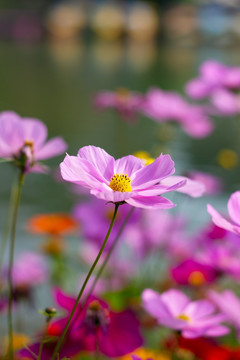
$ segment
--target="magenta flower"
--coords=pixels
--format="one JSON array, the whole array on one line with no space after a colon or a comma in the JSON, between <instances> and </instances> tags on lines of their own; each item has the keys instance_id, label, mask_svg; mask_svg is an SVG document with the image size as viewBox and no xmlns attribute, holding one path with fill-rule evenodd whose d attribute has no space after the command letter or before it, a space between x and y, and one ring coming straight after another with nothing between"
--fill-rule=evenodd
<instances>
[{"instance_id":1,"label":"magenta flower","mask_svg":"<svg viewBox=\"0 0 240 360\"><path fill-rule=\"evenodd\" d=\"M90 296L83 308L79 305L70 325L70 329L59 355L61 359L65 357L70 357L75 355L82 351L93 352L97 350L108 357L117 357L122 356L131 352L143 344L139 329L139 323L134 313L130 310L126 310L117 313L112 311L109 307L106 302L96 297ZM68 318L67 316L59 320L51 322L46 333L49 339L44 345L41 359L45 360L49 360L56 344L58 338L61 334ZM60 290L55 290L56 301L60 307L70 313L75 303L75 299L65 294ZM28 347L33 353L38 354L39 351L40 341ZM32 354L26 349L20 350L20 356L24 357L34 358Z\"/></svg>"},{"instance_id":2,"label":"magenta flower","mask_svg":"<svg viewBox=\"0 0 240 360\"><path fill-rule=\"evenodd\" d=\"M171 273L172 277L175 281L177 283L181 285L186 285L199 286L204 284L213 282L217 277L217 275L218 275L216 270L210 266L196 261L192 259L188 259L183 262L177 266L171 269Z\"/></svg>"},{"instance_id":3,"label":"magenta flower","mask_svg":"<svg viewBox=\"0 0 240 360\"><path fill-rule=\"evenodd\" d=\"M219 227L232 232L238 235L240 235L240 191L237 191L231 195L228 202L228 209L231 220L231 221L226 219L220 214L209 204L207 205L207 209L209 213L212 217L212 221L213 221L215 225L219 226Z\"/></svg>"},{"instance_id":4,"label":"magenta flower","mask_svg":"<svg viewBox=\"0 0 240 360\"><path fill-rule=\"evenodd\" d=\"M141 105L143 101L143 95L136 92L131 92L126 89L120 89L114 92L107 91L103 91L96 95L94 101L94 105L100 110L107 108L111 108L116 109L122 118L127 121L134 121L136 117L137 112L139 112Z\"/></svg>"},{"instance_id":5,"label":"magenta flower","mask_svg":"<svg viewBox=\"0 0 240 360\"><path fill-rule=\"evenodd\" d=\"M25 172L34 171L44 171L45 167L38 162L58 155L62 153L66 150L67 146L63 139L59 137L54 138L46 142L47 134L47 128L40 120L29 118L22 118L16 113L9 111L5 111L0 114L0 157L11 160Z\"/></svg>"},{"instance_id":6,"label":"magenta flower","mask_svg":"<svg viewBox=\"0 0 240 360\"><path fill-rule=\"evenodd\" d=\"M238 334L238 339L240 339L240 299L236 296L234 292L230 290L226 290L221 293L221 294L212 290L208 292L208 297L219 309L222 313L226 315L227 319L227 321L235 326L237 330Z\"/></svg>"},{"instance_id":7,"label":"magenta flower","mask_svg":"<svg viewBox=\"0 0 240 360\"><path fill-rule=\"evenodd\" d=\"M200 106L188 104L180 95L174 92L167 92L157 88L151 88L146 95L145 100L142 106L142 112L147 116L158 122L174 121L180 124L180 125L187 134L193 137L200 138L208 136L213 130L213 126L204 108Z\"/></svg>"},{"instance_id":8,"label":"magenta flower","mask_svg":"<svg viewBox=\"0 0 240 360\"><path fill-rule=\"evenodd\" d=\"M182 336L188 338L194 338L202 336L208 336L215 337L224 335L228 333L230 330L220 323L225 320L226 317L222 314L214 314L215 308L211 303L205 300L200 300L191 302L189 298L183 293L177 290L172 289L160 294L150 289L145 289L142 295L143 306L147 312L157 319L158 323L162 325L182 332Z\"/></svg>"},{"instance_id":9,"label":"magenta flower","mask_svg":"<svg viewBox=\"0 0 240 360\"><path fill-rule=\"evenodd\" d=\"M91 194L106 201L116 203L121 203L125 202L136 207L155 209L159 208L164 209L168 209L176 206L172 202L161 196L164 193L175 190L185 185L186 181L177 181L169 186L161 183L161 181L172 175L175 171L174 167L174 163L169 155L161 155L152 163L145 166L139 158L131 155L116 160L101 148L92 146L86 146L80 149L77 156L72 156L66 155L65 159L60 165L62 177L66 180L83 186L88 188Z\"/></svg>"}]
</instances>

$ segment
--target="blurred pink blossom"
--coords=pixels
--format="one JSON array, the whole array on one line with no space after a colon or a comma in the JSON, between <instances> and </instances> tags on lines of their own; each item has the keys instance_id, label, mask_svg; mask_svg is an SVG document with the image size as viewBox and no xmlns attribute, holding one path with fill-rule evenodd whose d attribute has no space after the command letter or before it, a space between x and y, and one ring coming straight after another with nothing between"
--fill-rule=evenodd
<instances>
[{"instance_id":1,"label":"blurred pink blossom","mask_svg":"<svg viewBox=\"0 0 240 360\"><path fill-rule=\"evenodd\" d=\"M13 161L25 172L33 171L38 172L44 172L46 169L39 161L47 159L61 154L66 150L67 146L63 139L59 137L56 137L46 142L47 134L47 128L40 120L29 118L22 118L14 112L10 111L7 111L0 113L0 157L8 159Z\"/></svg>"},{"instance_id":2,"label":"blurred pink blossom","mask_svg":"<svg viewBox=\"0 0 240 360\"><path fill-rule=\"evenodd\" d=\"M180 291L172 289L160 294L150 289L145 289L142 295L143 302L143 306L147 312L157 319L158 323L162 325L182 332L182 336L186 338L194 338L202 336L206 336L215 337L224 335L228 333L229 329L220 323L226 319L226 316L222 314L215 314L215 307L210 302L205 300L191 301L185 294Z\"/></svg>"}]
</instances>

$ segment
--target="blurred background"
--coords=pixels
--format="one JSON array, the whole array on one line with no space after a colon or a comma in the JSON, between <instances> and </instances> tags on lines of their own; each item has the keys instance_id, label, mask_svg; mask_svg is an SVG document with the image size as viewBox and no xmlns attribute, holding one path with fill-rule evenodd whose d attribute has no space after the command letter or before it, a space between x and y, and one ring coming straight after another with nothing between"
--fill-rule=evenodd
<instances>
[{"instance_id":1,"label":"blurred background","mask_svg":"<svg viewBox=\"0 0 240 360\"><path fill-rule=\"evenodd\" d=\"M38 118L45 122L49 130L49 136L62 135L69 145L68 152L74 155L81 146L92 144L103 147L117 158L141 150L149 151L153 156L157 156L161 151L170 153L176 164L177 173L180 174L193 169L212 173L224 178L226 199L230 192L238 188L240 172L238 168L239 144L239 118L221 118L216 120L216 129L209 137L199 140L190 138L177 127L164 124L159 125L147 118L141 118L137 124L130 124L122 121L114 111L97 112L93 105L94 95L101 90L113 90L123 88L144 93L152 86L183 93L186 82L197 76L199 65L207 59L214 59L230 65L240 66L240 0L196 1L167 0L155 1L89 1L2 0L0 7L0 110L14 110L22 116ZM46 212L70 210L74 198L65 191L65 185L54 180L57 175L53 172L52 177L31 174L27 179L23 197L23 219L35 212ZM11 167L6 164L1 164L1 218L3 222L9 197L10 186L13 173ZM62 158L52 160L52 165L57 167ZM219 161L221 153L227 149L231 152L223 153L224 161Z\"/></svg>"},{"instance_id":2,"label":"blurred background","mask_svg":"<svg viewBox=\"0 0 240 360\"><path fill-rule=\"evenodd\" d=\"M200 64L207 59L214 59L229 65L240 66L240 0L196 1L167 0L151 1L97 1L1 0L0 9L0 111L13 110L22 116L41 119L48 126L50 138L61 134L69 145L68 153L74 155L80 147L90 144L102 147L116 158L142 150L150 152L152 156L158 156L160 152L170 153L176 165L176 174L183 174L191 170L196 170L211 173L223 179L224 191L219 197L181 200L173 199L179 204L177 212L191 214L193 227L211 218L206 211L207 201L226 213L226 202L231 192L239 189L240 123L238 116L215 119L215 130L208 138L194 139L185 134L180 128L171 124L159 124L142 116L136 124L126 123L113 111L98 112L93 105L93 99L96 93L102 90L114 90L122 88L145 93L149 87L155 86L165 90L176 91L183 95L186 82L197 76ZM33 214L70 211L77 196L66 189L66 185L59 179L58 166L63 156L48 162L52 169L51 176L32 174L27 176L23 192L18 229L17 250L36 249L36 243L25 229L26 220ZM14 171L9 164L1 164L0 209L0 223L2 227L6 219L9 197Z\"/></svg>"},{"instance_id":3,"label":"blurred background","mask_svg":"<svg viewBox=\"0 0 240 360\"><path fill-rule=\"evenodd\" d=\"M239 119L235 117L217 119L216 129L209 137L199 140L190 138L179 129L168 124L159 126L148 118L141 118L137 124L130 124L122 121L115 112L107 111L100 113L93 108L93 98L98 91L125 88L143 93L151 86L156 86L166 90L173 90L183 94L186 82L197 75L199 66L204 60L214 59L230 65L240 66L240 0L196 1L167 0L155 1L89 1L2 0L0 7L0 110L14 110L22 116L39 118L47 124L50 136L62 135L69 145L68 153L75 154L80 147L89 144L100 146L117 157L141 150L146 150L157 156L161 151L170 153L176 163L177 174L183 173L192 169L210 172L224 178L226 197L239 186L238 158L239 154ZM36 211L62 211L71 209L73 197L65 192L64 183L55 183L56 173L51 177L33 174L27 178L21 214L24 218ZM1 218L3 218L8 201L12 170L8 165L2 164L1 187ZM52 165L57 167L62 158L52 160ZM226 150L231 152L223 153L224 161L219 161L221 152Z\"/></svg>"}]
</instances>

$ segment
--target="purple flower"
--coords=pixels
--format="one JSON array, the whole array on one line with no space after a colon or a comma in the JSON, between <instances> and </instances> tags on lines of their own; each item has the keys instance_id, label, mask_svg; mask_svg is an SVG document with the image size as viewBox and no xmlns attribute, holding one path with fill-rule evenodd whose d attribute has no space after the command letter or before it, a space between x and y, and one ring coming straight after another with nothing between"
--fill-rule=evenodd
<instances>
[{"instance_id":1,"label":"purple flower","mask_svg":"<svg viewBox=\"0 0 240 360\"><path fill-rule=\"evenodd\" d=\"M102 242L102 234L107 233L109 222L113 215L114 209L114 205L109 203L109 207L102 201L94 197L90 202L84 203L80 203L75 206L73 210L73 215L76 220L80 223L80 231L84 238L93 242L100 246L101 246ZM125 219L131 208L131 206L127 204L124 206L120 207L118 213L115 223L115 226L113 227L109 241L107 245L107 250L111 246L112 240L114 240L118 233ZM123 235L129 225L133 223L136 224L139 218L139 211L135 211L130 218L124 230ZM94 227L93 223L92 219L94 219Z\"/></svg>"},{"instance_id":2,"label":"purple flower","mask_svg":"<svg viewBox=\"0 0 240 360\"><path fill-rule=\"evenodd\" d=\"M240 191L237 191L231 195L228 202L228 210L231 220L232 221L230 221L226 219L220 214L209 204L207 205L207 209L209 213L212 217L212 221L213 221L215 225L219 226L219 227L232 232L238 235L240 235Z\"/></svg>"},{"instance_id":3,"label":"purple flower","mask_svg":"<svg viewBox=\"0 0 240 360\"><path fill-rule=\"evenodd\" d=\"M181 285L188 285L199 286L204 284L213 282L216 278L217 277L217 273L215 269L208 265L203 264L192 259L188 259L183 262L177 266L171 269L171 273L172 277L175 281L177 283Z\"/></svg>"},{"instance_id":4,"label":"purple flower","mask_svg":"<svg viewBox=\"0 0 240 360\"><path fill-rule=\"evenodd\" d=\"M96 297L90 296L83 308L79 305L71 323L69 332L59 354L60 358L69 357L77 354L82 351L92 352L98 350L107 357L119 357L133 351L137 348L142 345L142 338L139 331L139 323L134 313L130 310L126 310L116 313L110 309L106 302ZM61 334L68 318L67 316L56 321L51 322L48 327L47 334L49 341L44 344L41 358L44 360L49 360L54 349L58 338ZM56 301L60 307L70 313L75 303L75 299L65 294L60 290L55 290ZM40 341L28 347L33 353L38 354L39 351ZM21 357L26 357L35 358L27 349L22 349L20 352Z\"/></svg>"},{"instance_id":5,"label":"purple flower","mask_svg":"<svg viewBox=\"0 0 240 360\"><path fill-rule=\"evenodd\" d=\"M96 95L94 100L94 104L97 108L101 110L107 108L112 108L117 110L122 118L127 121L134 121L137 113L140 109L143 101L143 95L136 92L131 92L126 89L120 89L114 92L107 91L103 91Z\"/></svg>"},{"instance_id":6,"label":"purple flower","mask_svg":"<svg viewBox=\"0 0 240 360\"><path fill-rule=\"evenodd\" d=\"M25 172L33 171L37 172L45 170L45 167L38 162L58 155L62 153L66 150L67 146L63 139L59 137L54 138L46 142L47 134L47 128L40 120L29 118L22 118L14 112L8 111L0 113L0 157L12 160Z\"/></svg>"},{"instance_id":7,"label":"purple flower","mask_svg":"<svg viewBox=\"0 0 240 360\"><path fill-rule=\"evenodd\" d=\"M189 298L183 293L177 290L172 289L160 294L150 289L145 289L142 295L143 305L146 311L156 318L159 324L182 332L182 336L188 338L194 338L202 336L210 336L215 337L224 335L228 333L229 329L219 323L225 320L225 316L221 314L214 315L215 310L214 306L209 301L201 300L191 302Z\"/></svg>"},{"instance_id":8,"label":"purple flower","mask_svg":"<svg viewBox=\"0 0 240 360\"><path fill-rule=\"evenodd\" d=\"M89 189L91 194L108 202L119 203L125 202L133 206L137 207L155 209L159 208L166 209L172 208L176 205L159 195L179 188L185 184L186 180L176 182L170 186L162 184L161 181L172 175L175 171L174 167L174 163L169 155L161 155L152 163L145 166L139 158L131 155L116 160L101 148L92 146L86 146L80 149L77 156L72 156L66 155L65 159L60 165L62 177L66 180L83 186Z\"/></svg>"},{"instance_id":9,"label":"purple flower","mask_svg":"<svg viewBox=\"0 0 240 360\"><path fill-rule=\"evenodd\" d=\"M212 290L208 292L208 297L219 309L222 313L226 315L228 322L232 324L236 327L238 333L238 337L240 340L240 299L236 296L234 292L230 290L226 290L221 293L221 294Z\"/></svg>"},{"instance_id":10,"label":"purple flower","mask_svg":"<svg viewBox=\"0 0 240 360\"><path fill-rule=\"evenodd\" d=\"M145 115L153 119L158 122L174 121L180 124L184 131L189 135L193 137L200 138L208 136L213 130L213 126L204 108L200 106L188 104L180 95L174 92L167 92L157 88L153 88L148 91L145 98L145 101L142 106L142 110Z\"/></svg>"}]
</instances>

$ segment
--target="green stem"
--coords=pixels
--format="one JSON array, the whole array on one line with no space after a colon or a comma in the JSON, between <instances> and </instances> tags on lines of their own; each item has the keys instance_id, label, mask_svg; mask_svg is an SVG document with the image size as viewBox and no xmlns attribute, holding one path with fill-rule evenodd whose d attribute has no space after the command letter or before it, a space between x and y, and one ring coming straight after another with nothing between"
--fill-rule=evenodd
<instances>
[{"instance_id":1,"label":"green stem","mask_svg":"<svg viewBox=\"0 0 240 360\"><path fill-rule=\"evenodd\" d=\"M9 204L8 208L7 217L3 231L1 244L0 247L0 269L2 269L2 265L3 261L9 234L10 230L11 223L12 221L12 217L15 199L18 185L16 181L14 181L14 182L11 189Z\"/></svg>"},{"instance_id":2,"label":"green stem","mask_svg":"<svg viewBox=\"0 0 240 360\"><path fill-rule=\"evenodd\" d=\"M56 345L52 356L50 360L54 360L56 356L59 351L70 324L74 314L82 295L91 276L103 252L112 229L117 214L118 208L120 204L116 202L114 213L106 236L99 252L87 275L78 295L73 308L61 336L58 341Z\"/></svg>"},{"instance_id":3,"label":"green stem","mask_svg":"<svg viewBox=\"0 0 240 360\"><path fill-rule=\"evenodd\" d=\"M94 279L93 283L90 288L87 294L83 303L83 307L84 306L88 298L93 292L95 287L105 268L119 240L126 225L134 210L134 207L132 207L129 212L124 221L115 238L105 258L105 259L97 272L96 276ZM81 309L79 309L76 318L77 318L81 311ZM73 325L74 321L72 324Z\"/></svg>"},{"instance_id":4,"label":"green stem","mask_svg":"<svg viewBox=\"0 0 240 360\"><path fill-rule=\"evenodd\" d=\"M13 206L13 213L12 220L10 245L9 260L8 279L9 287L8 310L8 323L9 345L9 360L13 360L13 323L12 314L13 292L13 287L12 274L14 259L14 252L16 232L17 220L18 216L18 212L20 201L23 183L24 181L24 172L20 172L17 191L16 190L15 196L15 200Z\"/></svg>"},{"instance_id":5,"label":"green stem","mask_svg":"<svg viewBox=\"0 0 240 360\"><path fill-rule=\"evenodd\" d=\"M100 267L98 271L91 287L85 299L86 299L91 295L94 290L94 289L106 266L118 242L127 223L133 212L134 208L133 206L130 210L123 223L117 234L117 235L108 252L106 256L104 261Z\"/></svg>"},{"instance_id":6,"label":"green stem","mask_svg":"<svg viewBox=\"0 0 240 360\"><path fill-rule=\"evenodd\" d=\"M49 319L47 319L45 330L40 344L39 351L37 359L40 360L41 360L41 356L45 340L47 333L49 323L51 319L50 317Z\"/></svg>"}]
</instances>

